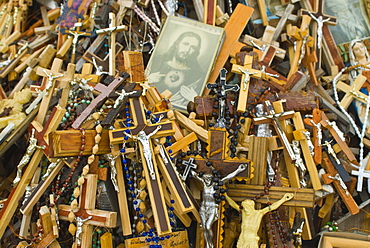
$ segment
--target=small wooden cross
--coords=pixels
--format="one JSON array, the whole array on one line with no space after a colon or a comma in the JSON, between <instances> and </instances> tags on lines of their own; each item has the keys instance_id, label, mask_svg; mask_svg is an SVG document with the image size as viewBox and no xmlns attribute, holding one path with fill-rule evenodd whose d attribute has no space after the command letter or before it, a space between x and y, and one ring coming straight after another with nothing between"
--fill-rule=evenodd
<instances>
[{"instance_id":1,"label":"small wooden cross","mask_svg":"<svg viewBox=\"0 0 370 248\"><path fill-rule=\"evenodd\" d=\"M227 71L224 67L220 72L220 84L213 84L209 83L205 86L209 89L212 89L217 92L219 89L221 95L219 98L219 113L218 118L216 121L215 127L219 127L224 128L226 120L224 114L225 114L226 104L226 96L229 91L234 91L234 92L239 90L239 86L237 85L227 85L226 82L226 77Z\"/></svg>"},{"instance_id":2,"label":"small wooden cross","mask_svg":"<svg viewBox=\"0 0 370 248\"><path fill-rule=\"evenodd\" d=\"M83 222L82 230L82 234L80 238L81 244L77 246L84 247L92 247L92 239L93 225L102 227L111 228L116 227L117 216L117 212L112 212L100 210L95 209L98 175L96 174L87 174L85 177L85 183L82 185L79 206L76 212L72 210L71 206L67 205L58 205L59 212L58 212L60 220L68 220L68 216L71 211L73 211L76 217L87 220Z\"/></svg>"},{"instance_id":3,"label":"small wooden cross","mask_svg":"<svg viewBox=\"0 0 370 248\"><path fill-rule=\"evenodd\" d=\"M246 109L250 79L251 77L254 78L260 79L262 77L261 73L262 72L253 68L252 69L253 63L253 57L249 55L245 55L243 61L243 65L234 64L231 71L234 73L240 74L242 75L241 80L237 109L238 112L244 113ZM238 56L242 56L241 52L236 55Z\"/></svg>"},{"instance_id":4,"label":"small wooden cross","mask_svg":"<svg viewBox=\"0 0 370 248\"><path fill-rule=\"evenodd\" d=\"M314 153L314 160L316 164L321 164L322 156L322 150L321 146L322 136L321 122L320 124L321 118L321 110L317 108L315 108L312 112L312 118L305 118L304 121L305 124L312 127L313 131L313 135Z\"/></svg>"},{"instance_id":5,"label":"small wooden cross","mask_svg":"<svg viewBox=\"0 0 370 248\"><path fill-rule=\"evenodd\" d=\"M116 32L124 31L128 31L128 27L124 25L120 26L116 26L116 16L113 12L109 12L109 28L101 29L96 31L97 34L108 34L109 36L109 75L114 76L116 75Z\"/></svg>"},{"instance_id":6,"label":"small wooden cross","mask_svg":"<svg viewBox=\"0 0 370 248\"><path fill-rule=\"evenodd\" d=\"M330 160L327 154L325 152L324 155L322 163L323 162L322 164L327 173L327 174L322 175L323 183L328 184L332 183L345 204L347 208L352 215L357 214L359 211L357 204L354 200L352 196L349 192L346 185L345 185L343 180L339 176L338 172Z\"/></svg>"},{"instance_id":7,"label":"small wooden cross","mask_svg":"<svg viewBox=\"0 0 370 248\"><path fill-rule=\"evenodd\" d=\"M81 125L88 117L97 107L100 103L107 99L110 94L114 90L120 85L121 85L124 80L128 77L128 74L125 74L124 77L119 77L115 78L112 82L110 82L108 86L105 85L101 83L99 83L93 88L96 90L100 92L99 96L94 99L73 123L72 126L75 129L79 128Z\"/></svg>"},{"instance_id":8,"label":"small wooden cross","mask_svg":"<svg viewBox=\"0 0 370 248\"><path fill-rule=\"evenodd\" d=\"M341 100L340 105L346 110L354 99L355 99L365 104L366 104L366 100L368 96L360 91L360 90L363 86L365 82L366 83L367 79L366 77L360 74L356 79L351 86L341 81L338 82L336 87L340 90L344 92L345 92L345 94Z\"/></svg>"},{"instance_id":9,"label":"small wooden cross","mask_svg":"<svg viewBox=\"0 0 370 248\"><path fill-rule=\"evenodd\" d=\"M311 51L309 43L308 41L305 45L304 43L305 49L305 55L302 61L302 65L308 69L310 75L311 81L313 81L316 86L320 85L319 84L317 79L315 67L315 63L318 62L316 51L312 52Z\"/></svg>"}]
</instances>

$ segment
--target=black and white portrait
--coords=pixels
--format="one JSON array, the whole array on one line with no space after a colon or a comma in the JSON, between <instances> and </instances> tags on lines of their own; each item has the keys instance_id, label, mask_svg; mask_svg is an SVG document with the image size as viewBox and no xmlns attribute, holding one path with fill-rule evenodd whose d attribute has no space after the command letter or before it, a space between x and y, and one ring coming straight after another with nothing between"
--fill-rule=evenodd
<instances>
[{"instance_id":1,"label":"black and white portrait","mask_svg":"<svg viewBox=\"0 0 370 248\"><path fill-rule=\"evenodd\" d=\"M223 29L187 19L176 17L169 17L164 26L146 69L146 74L148 81L157 87L159 94L166 90L172 91L171 103L174 107L180 110L185 110L188 102L193 101L195 96L201 95L205 84L213 65L223 37Z\"/></svg>"}]
</instances>

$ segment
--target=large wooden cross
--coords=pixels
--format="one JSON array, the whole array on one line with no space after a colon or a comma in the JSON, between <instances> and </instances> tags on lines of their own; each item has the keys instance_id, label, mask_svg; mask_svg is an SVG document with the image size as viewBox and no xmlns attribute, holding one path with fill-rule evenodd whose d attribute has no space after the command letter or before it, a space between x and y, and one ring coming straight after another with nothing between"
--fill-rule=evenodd
<instances>
[{"instance_id":1,"label":"large wooden cross","mask_svg":"<svg viewBox=\"0 0 370 248\"><path fill-rule=\"evenodd\" d=\"M109 28L101 29L96 31L97 34L108 34L109 36L109 75L114 76L116 75L116 32L124 31L128 30L128 27L124 25L120 26L116 26L116 16L113 12L109 12Z\"/></svg>"},{"instance_id":2,"label":"large wooden cross","mask_svg":"<svg viewBox=\"0 0 370 248\"><path fill-rule=\"evenodd\" d=\"M120 77L114 78L114 80L110 82L108 86L107 86L102 83L98 83L94 88L96 90L100 92L99 96L97 97L93 100L91 102L74 122L71 126L75 129L78 129L81 125L88 117L97 107L100 103L107 99L111 92L117 88L128 76L126 73L124 77Z\"/></svg>"},{"instance_id":3,"label":"large wooden cross","mask_svg":"<svg viewBox=\"0 0 370 248\"><path fill-rule=\"evenodd\" d=\"M97 189L98 174L87 174L85 177L85 182L82 186L80 198L79 207L77 211L74 211L72 209L70 205L58 205L59 212L58 212L60 220L68 220L68 216L71 211L74 212L75 216L84 219L89 219L83 223L82 230L81 244L80 247L92 247L92 243L93 225L102 227L111 228L116 227L117 216L117 212L112 212L100 210L95 209Z\"/></svg>"},{"instance_id":4,"label":"large wooden cross","mask_svg":"<svg viewBox=\"0 0 370 248\"><path fill-rule=\"evenodd\" d=\"M140 150L144 171L146 176L149 195L152 205L154 220L159 235L164 235L171 232L171 229L168 217L163 194L163 190L161 186L160 178L158 175L158 169L156 165L156 159L152 147L151 140L149 140L149 146L152 151L152 158L145 158L143 145L139 141ZM136 137L142 130L146 135L153 134L150 138L162 137L174 134L173 122L167 122L151 124L147 123L143 106L143 102L141 98L130 98L130 105L132 118L134 125L130 127L119 129L109 131L109 135L111 144L119 144L124 142L125 135L123 132L129 131L131 137L127 140L129 141ZM153 168L148 168L147 159L150 159L153 164Z\"/></svg>"}]
</instances>

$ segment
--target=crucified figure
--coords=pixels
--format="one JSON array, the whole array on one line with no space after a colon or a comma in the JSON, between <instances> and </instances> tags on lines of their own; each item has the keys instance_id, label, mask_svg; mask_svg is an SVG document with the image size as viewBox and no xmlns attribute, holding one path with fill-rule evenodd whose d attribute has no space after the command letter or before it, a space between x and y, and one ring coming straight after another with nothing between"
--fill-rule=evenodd
<instances>
[{"instance_id":1,"label":"crucified figure","mask_svg":"<svg viewBox=\"0 0 370 248\"><path fill-rule=\"evenodd\" d=\"M321 16L318 17L314 16L310 11L309 14L313 20L314 19L317 23L317 48L320 49L321 49L322 39L323 34L322 31L323 25L324 23L329 21L330 19L331 18L323 19L323 17Z\"/></svg>"},{"instance_id":2,"label":"crucified figure","mask_svg":"<svg viewBox=\"0 0 370 248\"><path fill-rule=\"evenodd\" d=\"M51 88L54 81L54 79L59 78L64 76L65 75L54 76L52 72L48 73L45 69L43 70L45 75L48 77L48 81L45 88L46 92L46 97L49 93L49 89Z\"/></svg>"},{"instance_id":3,"label":"crucified figure","mask_svg":"<svg viewBox=\"0 0 370 248\"><path fill-rule=\"evenodd\" d=\"M120 103L127 97L125 96L131 95L136 93L136 91L128 92L127 92L123 89L122 88L121 92L118 91L114 92L120 96L115 100L115 102L113 108L117 108Z\"/></svg>"},{"instance_id":4,"label":"crucified figure","mask_svg":"<svg viewBox=\"0 0 370 248\"><path fill-rule=\"evenodd\" d=\"M113 185L115 189L115 191L119 192L119 189L116 177L117 173L117 170L115 166L115 162L116 160L121 154L114 156L111 154L107 154L104 156L108 159L111 170L110 177Z\"/></svg>"},{"instance_id":5,"label":"crucified figure","mask_svg":"<svg viewBox=\"0 0 370 248\"><path fill-rule=\"evenodd\" d=\"M214 197L214 193L217 191L214 188L218 182L214 182L212 174L204 174L201 178L195 171L191 171L193 176L203 184L202 203L199 211L202 223L204 234L205 244L205 248L214 248L213 241L213 235L212 226L215 221L218 220L218 205L215 201ZM240 164L238 168L233 172L224 177L219 181L224 182L230 180L238 174L247 169L247 164Z\"/></svg>"},{"instance_id":6,"label":"crucified figure","mask_svg":"<svg viewBox=\"0 0 370 248\"><path fill-rule=\"evenodd\" d=\"M150 146L150 138L160 130L162 126L157 126L157 128L151 133L147 135L146 134L144 131L140 131L137 136L133 136L124 132L125 135L135 140L139 140L142 145L144 155L151 179L154 180L156 179L154 167L152 159L152 150Z\"/></svg>"},{"instance_id":7,"label":"crucified figure","mask_svg":"<svg viewBox=\"0 0 370 248\"><path fill-rule=\"evenodd\" d=\"M240 206L226 194L226 199L230 206L237 210L242 212L242 220L241 233L238 240L237 244L237 248L258 248L258 242L260 238L257 234L263 216L269 212L276 209L285 202L291 200L295 194L291 193L286 193L283 198L279 200L271 205L260 210L255 210L255 204L253 200L248 199L243 201Z\"/></svg>"}]
</instances>

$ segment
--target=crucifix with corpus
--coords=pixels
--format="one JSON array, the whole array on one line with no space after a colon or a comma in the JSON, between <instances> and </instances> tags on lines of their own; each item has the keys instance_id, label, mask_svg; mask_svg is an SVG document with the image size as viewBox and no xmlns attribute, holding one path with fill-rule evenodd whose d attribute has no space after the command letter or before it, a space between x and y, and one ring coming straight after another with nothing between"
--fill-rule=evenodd
<instances>
[{"instance_id":1,"label":"crucifix with corpus","mask_svg":"<svg viewBox=\"0 0 370 248\"><path fill-rule=\"evenodd\" d=\"M109 50L109 75L114 76L116 75L116 32L124 31L128 31L128 27L124 25L118 26L116 26L116 16L113 12L109 12L109 22L110 20L109 28L101 29L96 31L97 34L107 34L109 38L108 40Z\"/></svg>"},{"instance_id":2,"label":"crucifix with corpus","mask_svg":"<svg viewBox=\"0 0 370 248\"><path fill-rule=\"evenodd\" d=\"M148 191L150 200L151 200L155 225L157 229L158 235L163 235L171 232L171 229L164 199L163 190L160 178L158 175L158 170L155 157L154 156L153 147L151 139L159 137L174 135L174 122L163 122L151 124L147 123L143 106L145 106L141 98L129 98L132 118L134 125L124 128L109 131L110 143L114 145L117 144L121 144L125 142L137 140L139 141L140 152L147 183Z\"/></svg>"}]
</instances>

